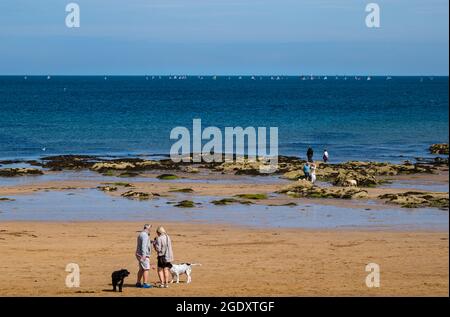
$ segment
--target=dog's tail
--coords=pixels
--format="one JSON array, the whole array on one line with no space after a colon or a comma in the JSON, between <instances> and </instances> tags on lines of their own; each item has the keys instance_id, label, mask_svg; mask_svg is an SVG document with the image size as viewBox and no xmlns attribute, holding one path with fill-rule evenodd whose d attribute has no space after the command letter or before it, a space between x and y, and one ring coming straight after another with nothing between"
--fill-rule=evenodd
<instances>
[{"instance_id":1,"label":"dog's tail","mask_svg":"<svg viewBox=\"0 0 450 317\"><path fill-rule=\"evenodd\" d=\"M192 263L188 265L192 266L202 266L202 264L198 263Z\"/></svg>"}]
</instances>

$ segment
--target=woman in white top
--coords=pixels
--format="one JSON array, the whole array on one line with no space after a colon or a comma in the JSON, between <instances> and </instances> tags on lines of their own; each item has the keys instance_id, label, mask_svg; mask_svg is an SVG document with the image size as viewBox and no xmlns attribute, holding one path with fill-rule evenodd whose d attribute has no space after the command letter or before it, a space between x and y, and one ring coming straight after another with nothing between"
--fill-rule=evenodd
<instances>
[{"instance_id":1,"label":"woman in white top","mask_svg":"<svg viewBox=\"0 0 450 317\"><path fill-rule=\"evenodd\" d=\"M316 166L315 164L311 164L310 172L311 182L314 184L316 180Z\"/></svg>"}]
</instances>

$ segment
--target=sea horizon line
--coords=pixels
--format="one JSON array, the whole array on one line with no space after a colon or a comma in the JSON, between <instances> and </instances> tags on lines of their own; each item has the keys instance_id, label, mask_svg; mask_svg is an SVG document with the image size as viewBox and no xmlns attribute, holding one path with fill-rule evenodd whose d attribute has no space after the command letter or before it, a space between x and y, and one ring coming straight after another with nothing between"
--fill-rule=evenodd
<instances>
[{"instance_id":1,"label":"sea horizon line","mask_svg":"<svg viewBox=\"0 0 450 317\"><path fill-rule=\"evenodd\" d=\"M131 77L149 77L153 76L157 77L169 77L173 76L188 77L273 77L277 76L282 77L346 77L371 77L375 78L380 77L404 77L409 78L420 77L424 77L445 78L450 76L448 75L420 74L416 75L388 74L374 74L376 75L368 74L298 74L294 75L290 74L185 74L181 73L161 74L55 74L50 73L46 74L0 74L0 77L49 77L47 76L56 77Z\"/></svg>"}]
</instances>

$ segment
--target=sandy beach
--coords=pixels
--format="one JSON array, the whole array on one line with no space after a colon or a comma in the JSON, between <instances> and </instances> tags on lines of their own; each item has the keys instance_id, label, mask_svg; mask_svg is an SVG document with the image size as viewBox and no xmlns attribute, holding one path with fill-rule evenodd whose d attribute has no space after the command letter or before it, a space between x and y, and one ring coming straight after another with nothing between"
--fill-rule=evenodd
<instances>
[{"instance_id":1,"label":"sandy beach","mask_svg":"<svg viewBox=\"0 0 450 317\"><path fill-rule=\"evenodd\" d=\"M0 266L3 275L0 296L167 296L392 296L448 296L449 265L448 256L448 232L355 230L252 229L243 227L202 224L163 223L173 238L175 262L197 262L203 265L193 269L193 282L189 284L181 283L166 289L137 289L133 287L137 266L134 255L136 235L142 224L135 222L1 222L0 227ZM132 273L126 280L124 293L111 293L110 273L121 268L126 268ZM65 268L68 263L78 263L81 274L81 288L66 288L65 283L66 274ZM368 288L365 284L365 266L372 262L380 264L380 288ZM156 282L156 271L151 271L151 281Z\"/></svg>"},{"instance_id":2,"label":"sandy beach","mask_svg":"<svg viewBox=\"0 0 450 317\"><path fill-rule=\"evenodd\" d=\"M322 178L315 186L301 177L301 164L294 158L289 159L287 172L266 176L238 173L248 168L245 164L222 170L214 166L199 167L195 173L186 173L187 167L170 166L166 169L142 170L137 164L169 166L171 161L158 161L99 163L106 171L80 158L65 158L52 171L45 165L39 175L3 177L0 186L0 268L4 274L0 295L7 296L448 296L449 265L448 220L448 166L442 162L412 165L406 163L401 165L357 162L324 166L320 171ZM134 287L138 266L134 257L137 233L147 221L155 228L163 224L173 239L175 263L202 263L193 268L193 283L185 284L186 277L182 275L181 283L165 289L138 289ZM112 292L111 273L122 268L128 269L131 273L121 294ZM80 269L81 287L71 288L66 286L66 265L76 263ZM380 269L380 287L369 288L366 284L366 265L376 263ZM344 171L362 183L360 188L337 182ZM396 203L388 200L388 194L402 200L403 194L414 195ZM150 283L157 283L157 271L151 270ZM2 169L7 172L21 173L20 169ZM153 254L151 261L155 266L157 257Z\"/></svg>"}]
</instances>

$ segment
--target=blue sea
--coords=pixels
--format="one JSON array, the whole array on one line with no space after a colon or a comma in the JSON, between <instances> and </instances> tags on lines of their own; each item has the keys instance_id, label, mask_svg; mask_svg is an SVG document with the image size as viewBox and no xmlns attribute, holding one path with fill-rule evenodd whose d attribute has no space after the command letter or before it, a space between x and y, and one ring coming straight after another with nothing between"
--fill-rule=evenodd
<instances>
[{"instance_id":1,"label":"blue sea","mask_svg":"<svg viewBox=\"0 0 450 317\"><path fill-rule=\"evenodd\" d=\"M449 126L449 102L448 77L392 77L391 81L383 77L374 77L370 80L329 76L327 80L317 78L304 80L300 77L254 76L233 77L189 76L183 80L167 76L103 77L32 76L26 77L0 77L0 159L23 159L60 154L130 155L147 154L167 154L174 141L169 138L171 129L182 125L192 130L192 119L200 118L203 126L232 127L279 127L279 154L305 157L306 149L311 145L315 150L316 158L320 158L323 149L327 147L332 161L361 160L399 161L428 156L427 149L430 144L448 142Z\"/></svg>"}]
</instances>

